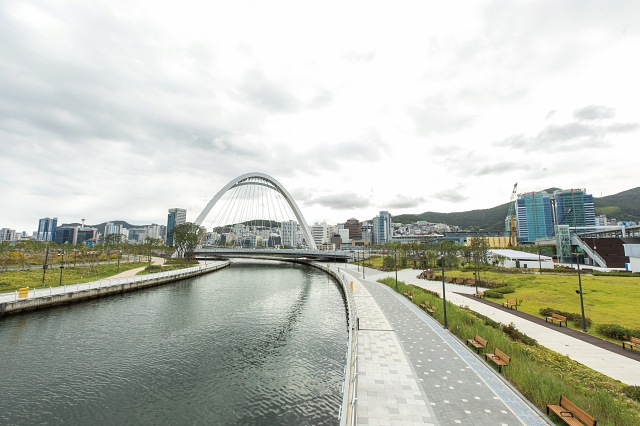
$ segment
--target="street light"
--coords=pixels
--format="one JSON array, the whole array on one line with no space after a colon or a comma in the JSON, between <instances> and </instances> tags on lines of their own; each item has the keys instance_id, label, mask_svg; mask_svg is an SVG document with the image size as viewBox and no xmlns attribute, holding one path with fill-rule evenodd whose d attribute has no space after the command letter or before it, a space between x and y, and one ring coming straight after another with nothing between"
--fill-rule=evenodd
<instances>
[{"instance_id":1,"label":"street light","mask_svg":"<svg viewBox=\"0 0 640 426\"><path fill-rule=\"evenodd\" d=\"M62 260L60 266L60 279L59 283L60 287L62 284L62 280L64 264L64 257L65 253L64 250L60 250L57 255L62 257Z\"/></svg>"},{"instance_id":2,"label":"street light","mask_svg":"<svg viewBox=\"0 0 640 426\"><path fill-rule=\"evenodd\" d=\"M444 324L444 329L448 329L447 319L446 304L446 300L445 277L445 259L444 248L442 244L441 247L441 251L442 255L441 258L442 276L443 298L443 304Z\"/></svg>"},{"instance_id":3,"label":"street light","mask_svg":"<svg viewBox=\"0 0 640 426\"><path fill-rule=\"evenodd\" d=\"M578 293L580 297L581 311L582 319L581 317L582 323L582 332L587 333L586 325L585 312L584 307L583 294L581 280L580 263L579 259L580 257L580 253L576 253L577 259L578 280L579 282L579 290L576 290L576 293Z\"/></svg>"},{"instance_id":4,"label":"street light","mask_svg":"<svg viewBox=\"0 0 640 426\"><path fill-rule=\"evenodd\" d=\"M397 249L394 249L394 261L395 279L396 291L398 291L398 286L397 269L397 261L396 259Z\"/></svg>"}]
</instances>

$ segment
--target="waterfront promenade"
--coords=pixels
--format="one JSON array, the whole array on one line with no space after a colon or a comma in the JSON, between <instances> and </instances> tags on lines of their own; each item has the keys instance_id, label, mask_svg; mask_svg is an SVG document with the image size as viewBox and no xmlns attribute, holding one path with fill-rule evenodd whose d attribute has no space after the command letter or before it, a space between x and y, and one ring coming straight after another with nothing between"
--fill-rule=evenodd
<instances>
[{"instance_id":1,"label":"waterfront promenade","mask_svg":"<svg viewBox=\"0 0 640 426\"><path fill-rule=\"evenodd\" d=\"M546 417L533 407L494 370L432 318L404 298L385 286L375 282L361 279L362 275L352 269L341 266L340 271L345 273L354 283L354 298L359 317L358 346L357 425L452 425L461 424L510 426L517 425L549 425Z\"/></svg>"},{"instance_id":2,"label":"waterfront promenade","mask_svg":"<svg viewBox=\"0 0 640 426\"><path fill-rule=\"evenodd\" d=\"M535 339L542 345L554 351L564 355L590 368L628 385L640 386L640 361L629 357L621 355L583 340L572 337L564 333L565 330L555 329L534 322L524 317L518 316L512 312L488 305L480 301L455 293L465 293L470 294L475 292L476 288L446 283L447 294L446 299L453 304L467 306L472 310L504 324L514 323L517 329ZM442 294L442 283L437 281L430 281L416 278L420 271L408 269L398 271L398 280ZM383 272L368 268L365 272L366 277L374 281L386 277L395 277L394 272Z\"/></svg>"}]
</instances>

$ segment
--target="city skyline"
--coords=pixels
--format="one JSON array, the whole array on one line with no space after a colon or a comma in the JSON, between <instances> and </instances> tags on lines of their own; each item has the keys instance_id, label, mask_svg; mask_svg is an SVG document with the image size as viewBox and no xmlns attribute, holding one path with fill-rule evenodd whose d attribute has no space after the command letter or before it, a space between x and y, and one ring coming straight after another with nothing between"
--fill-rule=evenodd
<instances>
[{"instance_id":1,"label":"city skyline","mask_svg":"<svg viewBox=\"0 0 640 426\"><path fill-rule=\"evenodd\" d=\"M4 47L0 52L0 112L3 208L0 225L30 232L41 217L58 217L67 222L88 218L95 224L120 218L137 224L164 223L168 207L182 206L191 222L216 192L237 175L255 171L271 174L292 193L308 221L342 222L351 217L370 219L382 210L397 215L407 213L467 211L507 203L512 183L519 182L519 192L539 191L549 187L586 188L595 198L636 187L635 160L640 152L636 77L640 68L633 55L640 45L640 28L629 18L640 12L636 3L472 2L461 5L409 3L403 8L382 8L370 3L354 4L327 3L315 10L296 3L181 4L181 8L164 8L150 2L55 3L7 1L0 6L0 31Z\"/></svg>"}]
</instances>

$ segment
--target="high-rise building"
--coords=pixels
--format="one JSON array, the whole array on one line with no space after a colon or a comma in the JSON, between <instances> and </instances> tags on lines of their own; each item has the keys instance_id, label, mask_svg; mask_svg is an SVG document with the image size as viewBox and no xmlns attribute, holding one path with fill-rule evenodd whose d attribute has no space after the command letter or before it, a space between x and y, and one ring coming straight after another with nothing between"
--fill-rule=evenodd
<instances>
[{"instance_id":1,"label":"high-rise building","mask_svg":"<svg viewBox=\"0 0 640 426\"><path fill-rule=\"evenodd\" d=\"M373 244L385 244L391 242L392 234L392 224L391 220L392 218L391 214L387 211L381 211L378 216L373 219L373 226L372 230L373 236Z\"/></svg>"},{"instance_id":2,"label":"high-rise building","mask_svg":"<svg viewBox=\"0 0 640 426\"><path fill-rule=\"evenodd\" d=\"M595 214L595 208L592 194L586 194L586 189L572 189L568 190L556 190L553 195L555 202L555 212L556 224L561 225L568 225L571 227L587 227L596 225Z\"/></svg>"},{"instance_id":3,"label":"high-rise building","mask_svg":"<svg viewBox=\"0 0 640 426\"><path fill-rule=\"evenodd\" d=\"M545 192L532 192L519 195L516 204L517 237L520 242L534 242L539 239L549 238L554 235L554 227L552 203L552 195Z\"/></svg>"},{"instance_id":4,"label":"high-rise building","mask_svg":"<svg viewBox=\"0 0 640 426\"><path fill-rule=\"evenodd\" d=\"M16 231L8 228L4 228L0 229L0 242L11 241L15 241L16 239Z\"/></svg>"},{"instance_id":5,"label":"high-rise building","mask_svg":"<svg viewBox=\"0 0 640 426\"><path fill-rule=\"evenodd\" d=\"M39 220L37 235L37 239L40 241L53 241L55 237L55 234L57 226L57 218L52 219L47 217Z\"/></svg>"},{"instance_id":6,"label":"high-rise building","mask_svg":"<svg viewBox=\"0 0 640 426\"><path fill-rule=\"evenodd\" d=\"M335 228L333 226L329 225L325 222L320 223L316 222L311 228L312 237L317 245L324 244L329 244L330 240L334 233Z\"/></svg>"},{"instance_id":7,"label":"high-rise building","mask_svg":"<svg viewBox=\"0 0 640 426\"><path fill-rule=\"evenodd\" d=\"M291 220L287 221L283 221L281 225L282 227L282 244L287 247L295 247L299 244L300 240L299 239L298 224L296 221Z\"/></svg>"},{"instance_id":8,"label":"high-rise building","mask_svg":"<svg viewBox=\"0 0 640 426\"><path fill-rule=\"evenodd\" d=\"M54 240L56 244L61 245L67 243L74 245L77 243L77 238L79 227L75 226L76 227L57 227L55 233Z\"/></svg>"},{"instance_id":9,"label":"high-rise building","mask_svg":"<svg viewBox=\"0 0 640 426\"><path fill-rule=\"evenodd\" d=\"M362 224L358 220L354 218L349 218L344 224L344 228L349 230L349 239L354 240L358 240L362 239Z\"/></svg>"},{"instance_id":10,"label":"high-rise building","mask_svg":"<svg viewBox=\"0 0 640 426\"><path fill-rule=\"evenodd\" d=\"M186 223L186 209L174 208L168 210L168 217L166 231L167 234L166 243L167 246L174 246L173 234L173 230L175 226L181 224Z\"/></svg>"}]
</instances>

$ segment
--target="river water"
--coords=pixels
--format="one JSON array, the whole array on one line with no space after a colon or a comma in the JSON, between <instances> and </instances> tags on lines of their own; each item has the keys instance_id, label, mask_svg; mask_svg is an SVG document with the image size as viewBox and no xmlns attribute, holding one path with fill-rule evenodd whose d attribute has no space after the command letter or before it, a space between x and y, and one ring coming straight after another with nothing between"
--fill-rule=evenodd
<instances>
[{"instance_id":1,"label":"river water","mask_svg":"<svg viewBox=\"0 0 640 426\"><path fill-rule=\"evenodd\" d=\"M224 270L176 283L88 302L0 319L0 424L132 425L137 424L170 425L205 424L216 425L337 424L348 339L345 306L337 285L318 269L285 263L256 261L236 263Z\"/></svg>"}]
</instances>

